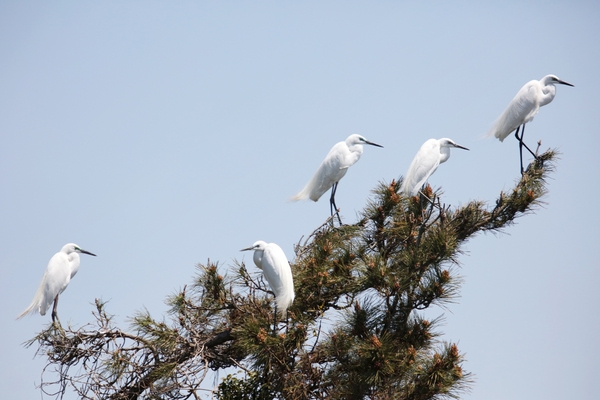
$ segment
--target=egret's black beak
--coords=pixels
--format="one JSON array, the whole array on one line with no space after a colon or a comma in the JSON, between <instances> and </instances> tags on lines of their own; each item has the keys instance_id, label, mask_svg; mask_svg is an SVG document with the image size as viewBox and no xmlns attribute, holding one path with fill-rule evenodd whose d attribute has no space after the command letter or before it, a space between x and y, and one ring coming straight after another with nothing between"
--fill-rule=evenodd
<instances>
[{"instance_id":1,"label":"egret's black beak","mask_svg":"<svg viewBox=\"0 0 600 400\"><path fill-rule=\"evenodd\" d=\"M253 246L239 250L241 251L245 251L254 250L254 247Z\"/></svg>"},{"instance_id":2,"label":"egret's black beak","mask_svg":"<svg viewBox=\"0 0 600 400\"><path fill-rule=\"evenodd\" d=\"M88 251L81 249L80 248L80 252L84 254L87 254L92 256L96 256L96 255Z\"/></svg>"},{"instance_id":3,"label":"egret's black beak","mask_svg":"<svg viewBox=\"0 0 600 400\"><path fill-rule=\"evenodd\" d=\"M463 146L456 144L455 143L454 147L462 149L469 151L469 149Z\"/></svg>"},{"instance_id":4,"label":"egret's black beak","mask_svg":"<svg viewBox=\"0 0 600 400\"><path fill-rule=\"evenodd\" d=\"M559 79L558 79L554 82L557 83L569 86L574 87L574 85L567 82L563 81Z\"/></svg>"},{"instance_id":5,"label":"egret's black beak","mask_svg":"<svg viewBox=\"0 0 600 400\"><path fill-rule=\"evenodd\" d=\"M383 148L383 146L369 141L366 141L365 139L364 143L367 144L378 147Z\"/></svg>"}]
</instances>

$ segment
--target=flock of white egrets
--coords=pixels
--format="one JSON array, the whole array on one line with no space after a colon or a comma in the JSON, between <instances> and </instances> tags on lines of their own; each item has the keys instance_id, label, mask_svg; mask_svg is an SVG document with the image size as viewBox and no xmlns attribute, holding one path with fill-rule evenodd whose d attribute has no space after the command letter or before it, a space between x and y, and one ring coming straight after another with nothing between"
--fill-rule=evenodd
<instances>
[{"instance_id":1,"label":"flock of white egrets","mask_svg":"<svg viewBox=\"0 0 600 400\"><path fill-rule=\"evenodd\" d=\"M533 80L524 85L493 125L488 134L502 141L516 129L515 136L519 142L521 169L523 174L522 151L523 146L536 158L536 154L524 144L523 140L525 124L532 120L541 107L551 102L556 94L555 84L574 86L551 75L547 75L539 81ZM353 134L344 141L337 143L329 152L310 181L292 200L310 199L316 202L325 192L331 189L330 206L332 221L334 213L342 224L335 201L335 195L338 184L349 168L359 160L363 152L363 144L381 147L381 145L368 141L360 135ZM30 313L38 312L43 316L53 302L52 321L57 321L57 307L59 295L63 292L79 268L80 260L79 253L95 255L72 243L68 243L51 258L39 287L30 305L18 318ZM259 241L241 251L254 250L253 259L257 267L261 269L275 296L275 316L278 308L283 317L295 298L293 280L290 265L283 251L277 244ZM421 147L412 161L403 181L401 189L404 194L415 197L440 164L448 160L451 147L469 150L447 138L427 140Z\"/></svg>"}]
</instances>

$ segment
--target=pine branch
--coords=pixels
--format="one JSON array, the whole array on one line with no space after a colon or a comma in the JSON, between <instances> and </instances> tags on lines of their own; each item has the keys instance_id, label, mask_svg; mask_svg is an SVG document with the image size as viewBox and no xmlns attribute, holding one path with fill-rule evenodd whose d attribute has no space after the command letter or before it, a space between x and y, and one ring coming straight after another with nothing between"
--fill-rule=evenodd
<instances>
[{"instance_id":1,"label":"pine branch","mask_svg":"<svg viewBox=\"0 0 600 400\"><path fill-rule=\"evenodd\" d=\"M42 392L61 399L69 387L81 398L135 399L140 398L185 399L199 396L199 387L210 369L220 370L233 366L241 369L245 375L229 376L220 383L217 396L223 399L249 398L328 399L426 399L455 398L471 385L471 375L463 370L464 358L455 344L440 342L437 329L440 319L426 320L420 312L436 305L444 307L457 298L462 280L456 271L464 243L479 232L501 232L520 216L533 212L546 192L546 179L553 170L556 153L550 150L533 162L511 192L501 193L494 206L489 209L483 201L474 201L456 209L441 203L442 193L426 185L419 196L407 197L399 191L401 180L378 185L356 224L332 227L328 220L295 247L296 258L292 266L296 298L289 308L287 321L272 329L272 292L260 276L238 263L224 275L216 262L198 266L198 274L193 283L169 298L169 321L157 321L147 312L138 313L132 320L132 333L115 327L102 302L96 301L95 322L76 330L52 325L26 344L39 343L37 354L48 358L45 374L54 366L58 380L41 384Z\"/></svg>"}]
</instances>

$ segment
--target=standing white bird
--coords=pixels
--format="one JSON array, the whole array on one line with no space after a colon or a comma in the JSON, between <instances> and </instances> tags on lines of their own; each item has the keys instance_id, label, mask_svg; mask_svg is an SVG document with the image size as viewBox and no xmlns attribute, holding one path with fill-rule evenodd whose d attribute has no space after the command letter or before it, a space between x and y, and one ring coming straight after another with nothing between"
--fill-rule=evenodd
<instances>
[{"instance_id":1,"label":"standing white bird","mask_svg":"<svg viewBox=\"0 0 600 400\"><path fill-rule=\"evenodd\" d=\"M540 80L531 80L522 87L488 132L487 136L493 136L497 138L502 142L509 134L516 130L515 136L519 142L521 165L521 173L523 173L522 152L523 145L536 159L537 157L523 141L525 124L532 120L538 112L539 108L549 103L554 99L556 92L555 84L561 84L574 87L574 85L561 80L554 75L547 75ZM521 135L519 138L519 130L522 125Z\"/></svg>"},{"instance_id":2,"label":"standing white bird","mask_svg":"<svg viewBox=\"0 0 600 400\"><path fill-rule=\"evenodd\" d=\"M303 200L308 198L316 202L325 192L331 188L330 208L332 218L335 212L341 225L342 224L337 207L335 203L335 195L339 181L343 178L349 167L355 164L360 158L363 152L363 145L365 144L380 147L384 146L368 141L363 136L356 134L352 134L345 141L341 141L334 145L325 158L308 184L297 194L290 199L293 201Z\"/></svg>"},{"instance_id":3,"label":"standing white bird","mask_svg":"<svg viewBox=\"0 0 600 400\"><path fill-rule=\"evenodd\" d=\"M283 317L288 308L292 303L295 297L291 268L283 250L276 243L267 243L263 241L256 241L251 247L245 248L239 251L245 251L254 250L253 259L256 266L263 271L263 274L274 293L276 305L275 314L277 314L277 309L279 309Z\"/></svg>"},{"instance_id":4,"label":"standing white bird","mask_svg":"<svg viewBox=\"0 0 600 400\"><path fill-rule=\"evenodd\" d=\"M450 150L452 147L466 150L470 150L463 146L457 144L452 140L448 138L442 138L440 139L429 139L423 144L415 156L404 178L401 189L406 195L415 196L428 179L436 170L440 164L448 160L450 156Z\"/></svg>"},{"instance_id":5,"label":"standing white bird","mask_svg":"<svg viewBox=\"0 0 600 400\"><path fill-rule=\"evenodd\" d=\"M80 261L79 253L88 254L93 256L97 255L82 249L76 244L70 243L63 246L61 250L53 256L49 262L41 282L38 288L33 300L27 309L16 318L21 318L27 314L38 312L44 316L53 301L54 303L52 314L53 323L57 318L57 306L59 296L66 288L79 269Z\"/></svg>"}]
</instances>

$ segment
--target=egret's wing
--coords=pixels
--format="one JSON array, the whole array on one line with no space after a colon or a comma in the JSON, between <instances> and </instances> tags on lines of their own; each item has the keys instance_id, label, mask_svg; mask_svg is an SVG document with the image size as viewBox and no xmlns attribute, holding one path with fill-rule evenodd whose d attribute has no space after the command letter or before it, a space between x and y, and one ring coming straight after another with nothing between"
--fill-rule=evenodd
<instances>
[{"instance_id":1,"label":"egret's wing","mask_svg":"<svg viewBox=\"0 0 600 400\"><path fill-rule=\"evenodd\" d=\"M31 303L26 310L16 318L20 318L29 313L34 313L39 311L41 315L45 315L46 312L55 299L56 295L63 291L68 284L70 272L68 268L68 261L67 256L61 253L56 253L51 259L44 274L41 282Z\"/></svg>"},{"instance_id":2,"label":"egret's wing","mask_svg":"<svg viewBox=\"0 0 600 400\"><path fill-rule=\"evenodd\" d=\"M408 171L405 175L401 190L408 195L415 196L423 185L439 165L440 156L439 145L435 139L430 139L424 143L412 161Z\"/></svg>"},{"instance_id":3,"label":"egret's wing","mask_svg":"<svg viewBox=\"0 0 600 400\"><path fill-rule=\"evenodd\" d=\"M262 269L265 277L275 295L278 296L282 293L284 285L283 272L285 269L289 269L289 264L285 255L279 246L266 246L262 260Z\"/></svg>"},{"instance_id":4,"label":"egret's wing","mask_svg":"<svg viewBox=\"0 0 600 400\"><path fill-rule=\"evenodd\" d=\"M277 306L283 314L292 302L295 296L294 291L293 280L290 265L282 249L274 243L269 243L264 252L262 263L264 276L275 294Z\"/></svg>"},{"instance_id":5,"label":"egret's wing","mask_svg":"<svg viewBox=\"0 0 600 400\"><path fill-rule=\"evenodd\" d=\"M70 280L71 274L68 258L64 253L57 253L52 258L49 263L43 278L44 290L40 303L40 313L44 315L57 296L65 290Z\"/></svg>"},{"instance_id":6,"label":"egret's wing","mask_svg":"<svg viewBox=\"0 0 600 400\"><path fill-rule=\"evenodd\" d=\"M530 121L537 113L539 109L539 102L537 96L539 82L535 81L530 81L520 89L516 96L512 100L500 116L494 123L487 136L493 136L502 141L512 132L517 129L520 125Z\"/></svg>"},{"instance_id":7,"label":"egret's wing","mask_svg":"<svg viewBox=\"0 0 600 400\"><path fill-rule=\"evenodd\" d=\"M513 127L514 131L519 125L530 121L539 110L538 90L537 85L527 85L518 92L505 111L505 125Z\"/></svg>"},{"instance_id":8,"label":"egret's wing","mask_svg":"<svg viewBox=\"0 0 600 400\"><path fill-rule=\"evenodd\" d=\"M345 175L348 167L343 167L345 143L341 141L333 147L320 165L313 177L301 192L291 198L292 202L309 198L315 202L338 181Z\"/></svg>"}]
</instances>

